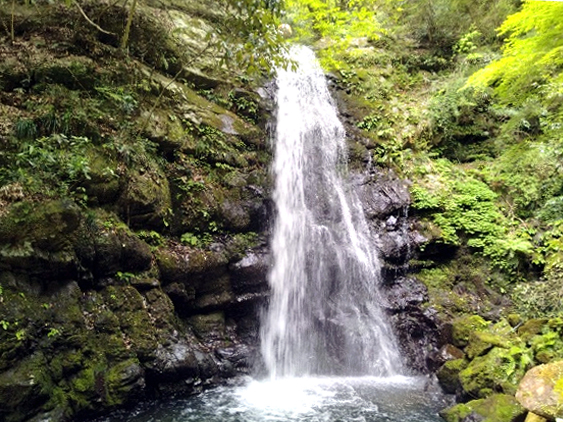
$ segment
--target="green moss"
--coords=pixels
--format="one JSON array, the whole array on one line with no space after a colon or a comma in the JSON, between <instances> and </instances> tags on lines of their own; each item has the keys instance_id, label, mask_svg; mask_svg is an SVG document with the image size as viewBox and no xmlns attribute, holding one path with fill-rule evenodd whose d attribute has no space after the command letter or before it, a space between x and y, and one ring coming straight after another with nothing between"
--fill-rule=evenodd
<instances>
[{"instance_id":1,"label":"green moss","mask_svg":"<svg viewBox=\"0 0 563 422\"><path fill-rule=\"evenodd\" d=\"M494 324L488 331L475 331L470 333L468 344L465 350L469 359L479 356L493 347L498 347L508 349L512 346L511 340L516 340L512 329L506 320L502 319L499 323Z\"/></svg>"},{"instance_id":2,"label":"green moss","mask_svg":"<svg viewBox=\"0 0 563 422\"><path fill-rule=\"evenodd\" d=\"M104 384L105 395L104 402L107 406L114 407L122 404L129 400L131 392L137 390L145 384L139 381L143 375L137 359L130 359L111 366L105 375Z\"/></svg>"},{"instance_id":3,"label":"green moss","mask_svg":"<svg viewBox=\"0 0 563 422\"><path fill-rule=\"evenodd\" d=\"M518 334L522 340L528 342L535 336L541 333L544 327L548 322L548 318L543 318L541 319L531 319L527 321L521 326L518 329Z\"/></svg>"},{"instance_id":4,"label":"green moss","mask_svg":"<svg viewBox=\"0 0 563 422\"><path fill-rule=\"evenodd\" d=\"M490 324L481 317L477 315L472 315L470 316L463 316L456 319L452 322L452 343L458 347L463 347L467 346L471 334L477 331L482 331L488 328Z\"/></svg>"},{"instance_id":5,"label":"green moss","mask_svg":"<svg viewBox=\"0 0 563 422\"><path fill-rule=\"evenodd\" d=\"M27 244L52 252L61 250L73 244L73 238L82 218L80 209L73 202L52 200L37 204L28 202L20 202L12 205L7 212L0 216L0 238L3 245L20 246Z\"/></svg>"},{"instance_id":6,"label":"green moss","mask_svg":"<svg viewBox=\"0 0 563 422\"><path fill-rule=\"evenodd\" d=\"M513 346L509 349L494 347L486 354L475 358L465 369L460 372L459 376L462 387L465 392L473 397L485 397L495 391L501 391L507 394L515 394L519 382L532 362L532 357L530 351L524 348L517 346Z\"/></svg>"},{"instance_id":7,"label":"green moss","mask_svg":"<svg viewBox=\"0 0 563 422\"><path fill-rule=\"evenodd\" d=\"M456 405L440 412L440 415L448 422L463 422L466 418L472 414L478 415L483 422L516 422L521 420L527 412L518 402L514 397L503 394L495 394L485 399L474 400L467 403Z\"/></svg>"},{"instance_id":8,"label":"green moss","mask_svg":"<svg viewBox=\"0 0 563 422\"><path fill-rule=\"evenodd\" d=\"M473 405L468 403L460 403L449 408L445 409L440 412L440 416L447 422L464 422L465 418L471 414L473 410ZM473 401L469 403L474 403Z\"/></svg>"},{"instance_id":9,"label":"green moss","mask_svg":"<svg viewBox=\"0 0 563 422\"><path fill-rule=\"evenodd\" d=\"M440 384L446 393L451 394L457 393L461 386L459 379L459 373L463 370L468 366L468 361L464 359L456 359L445 362L436 374L440 383Z\"/></svg>"}]
</instances>

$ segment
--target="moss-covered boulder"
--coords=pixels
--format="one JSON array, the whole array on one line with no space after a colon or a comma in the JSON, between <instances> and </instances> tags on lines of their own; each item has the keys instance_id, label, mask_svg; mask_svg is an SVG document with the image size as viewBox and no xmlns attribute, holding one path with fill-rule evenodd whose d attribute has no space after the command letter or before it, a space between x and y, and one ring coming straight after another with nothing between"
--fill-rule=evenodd
<instances>
[{"instance_id":1,"label":"moss-covered boulder","mask_svg":"<svg viewBox=\"0 0 563 422\"><path fill-rule=\"evenodd\" d=\"M0 373L0 420L9 422L22 420L31 417L36 408L48 400L48 396L41 386L41 369L45 364L45 358L40 354L35 354L4 373Z\"/></svg>"},{"instance_id":2,"label":"moss-covered boulder","mask_svg":"<svg viewBox=\"0 0 563 422\"><path fill-rule=\"evenodd\" d=\"M512 328L506 320L503 319L485 331L475 331L470 333L467 347L464 349L469 359L472 359L483 354L493 347L499 347L507 349L511 347L511 340L515 342L516 338Z\"/></svg>"},{"instance_id":3,"label":"moss-covered boulder","mask_svg":"<svg viewBox=\"0 0 563 422\"><path fill-rule=\"evenodd\" d=\"M488 328L490 324L481 317L477 315L473 315L469 316L463 316L454 320L452 324L452 343L458 347L465 347L469 343L469 339L472 333L479 331L482 331Z\"/></svg>"},{"instance_id":4,"label":"moss-covered boulder","mask_svg":"<svg viewBox=\"0 0 563 422\"><path fill-rule=\"evenodd\" d=\"M549 420L563 417L563 361L559 361L537 366L528 371L520 383L516 395L517 400L528 410Z\"/></svg>"},{"instance_id":5,"label":"moss-covered boulder","mask_svg":"<svg viewBox=\"0 0 563 422\"><path fill-rule=\"evenodd\" d=\"M549 319L545 318L539 319L531 319L522 324L517 330L518 334L522 340L527 342L535 336L542 333L543 328L548 324Z\"/></svg>"},{"instance_id":6,"label":"moss-covered boulder","mask_svg":"<svg viewBox=\"0 0 563 422\"><path fill-rule=\"evenodd\" d=\"M445 362L436 374L441 385L444 391L449 394L453 394L460 391L461 385L459 378L459 373L463 370L468 366L468 361L464 359L456 359Z\"/></svg>"},{"instance_id":7,"label":"moss-covered boulder","mask_svg":"<svg viewBox=\"0 0 563 422\"><path fill-rule=\"evenodd\" d=\"M514 346L509 349L497 347L493 347L487 354L477 357L470 362L468 366L459 373L460 382L464 392L473 397L479 397L484 398L494 392L503 392L509 394L515 394L518 383L533 360L529 350Z\"/></svg>"},{"instance_id":8,"label":"moss-covered boulder","mask_svg":"<svg viewBox=\"0 0 563 422\"><path fill-rule=\"evenodd\" d=\"M147 162L147 166L130 172L124 192L118 202L123 220L127 222L131 227L162 228L166 225L166 219L169 215L172 205L169 184L168 180L162 170L157 167L156 164Z\"/></svg>"},{"instance_id":9,"label":"moss-covered boulder","mask_svg":"<svg viewBox=\"0 0 563 422\"><path fill-rule=\"evenodd\" d=\"M444 410L440 412L440 416L447 422L471 422L475 421L486 422L523 422L527 411L521 406L513 396L502 394L495 394L485 399L474 400L467 403L459 404Z\"/></svg>"}]
</instances>

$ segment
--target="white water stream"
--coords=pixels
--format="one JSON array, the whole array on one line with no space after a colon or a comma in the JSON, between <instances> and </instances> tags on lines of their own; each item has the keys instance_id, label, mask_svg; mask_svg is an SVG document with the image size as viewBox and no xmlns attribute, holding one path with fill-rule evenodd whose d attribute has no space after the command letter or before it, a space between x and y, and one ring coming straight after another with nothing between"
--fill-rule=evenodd
<instances>
[{"instance_id":1,"label":"white water stream","mask_svg":"<svg viewBox=\"0 0 563 422\"><path fill-rule=\"evenodd\" d=\"M366 375L389 376L401 373L401 358L391 329L381 308L380 281L380 264L360 202L347 181L347 153L345 133L329 93L325 77L312 51L305 47L292 47L291 58L298 63L297 71L278 69L277 128L275 136L273 169L275 178L274 199L277 211L272 242L273 267L269 276L271 299L261 325L261 350L270 378L316 374Z\"/></svg>"}]
</instances>

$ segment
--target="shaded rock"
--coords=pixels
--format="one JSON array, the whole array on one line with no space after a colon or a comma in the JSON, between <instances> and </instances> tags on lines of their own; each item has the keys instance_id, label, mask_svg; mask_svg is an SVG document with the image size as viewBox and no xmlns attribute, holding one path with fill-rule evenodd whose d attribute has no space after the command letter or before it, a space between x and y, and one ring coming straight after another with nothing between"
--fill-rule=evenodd
<instances>
[{"instance_id":1,"label":"shaded rock","mask_svg":"<svg viewBox=\"0 0 563 422\"><path fill-rule=\"evenodd\" d=\"M155 252L156 259L160 274L161 280L163 284L176 283L184 283L188 277L189 273L189 251L185 248L182 253L162 248Z\"/></svg>"},{"instance_id":2,"label":"shaded rock","mask_svg":"<svg viewBox=\"0 0 563 422\"><path fill-rule=\"evenodd\" d=\"M446 393L451 394L455 394L460 392L461 388L461 384L459 378L459 373L468 366L468 362L464 359L456 359L445 362L436 374L441 386Z\"/></svg>"},{"instance_id":3,"label":"shaded rock","mask_svg":"<svg viewBox=\"0 0 563 422\"><path fill-rule=\"evenodd\" d=\"M40 383L41 365L45 364L41 355L35 355L28 359L21 362L15 367L7 371L0 374L0 417L3 421L3 416L10 414L12 419L24 419L30 416L35 409L43 403L47 401L48 397L44 391Z\"/></svg>"},{"instance_id":4,"label":"shaded rock","mask_svg":"<svg viewBox=\"0 0 563 422\"><path fill-rule=\"evenodd\" d=\"M145 271L150 267L152 260L152 254L149 246L124 227L117 228L101 229L92 233L92 243L94 251L93 257L89 257L82 255L82 261L94 261L89 263L96 277L103 277L114 276L118 271L127 272L134 272Z\"/></svg>"},{"instance_id":5,"label":"shaded rock","mask_svg":"<svg viewBox=\"0 0 563 422\"><path fill-rule=\"evenodd\" d=\"M215 353L218 358L222 360L226 360L233 364L234 368L242 369L245 370L251 367L251 364L256 351L252 348L245 344L239 344L228 347L216 349Z\"/></svg>"},{"instance_id":6,"label":"shaded rock","mask_svg":"<svg viewBox=\"0 0 563 422\"><path fill-rule=\"evenodd\" d=\"M195 288L190 286L186 287L183 283L174 282L164 287L164 291L170 298L174 304L177 310L181 313L187 310L192 308L195 297Z\"/></svg>"},{"instance_id":7,"label":"shaded rock","mask_svg":"<svg viewBox=\"0 0 563 422\"><path fill-rule=\"evenodd\" d=\"M404 311L410 308L415 308L427 300L427 289L425 285L414 278L410 277L402 277L395 280L393 285L388 291L388 299L389 303L387 305L392 312Z\"/></svg>"},{"instance_id":8,"label":"shaded rock","mask_svg":"<svg viewBox=\"0 0 563 422\"><path fill-rule=\"evenodd\" d=\"M559 361L537 366L529 370L525 375L518 387L516 394L516 399L527 409L531 412L550 420L563 417L563 361Z\"/></svg>"},{"instance_id":9,"label":"shaded rock","mask_svg":"<svg viewBox=\"0 0 563 422\"><path fill-rule=\"evenodd\" d=\"M158 345L155 355L155 360L151 363L149 376L151 381L171 383L177 381L188 378L193 378L199 376L199 364L192 347L184 340L180 340L167 346Z\"/></svg>"},{"instance_id":10,"label":"shaded rock","mask_svg":"<svg viewBox=\"0 0 563 422\"><path fill-rule=\"evenodd\" d=\"M225 200L221 203L220 208L221 214L224 220L225 228L236 231L241 231L245 229L250 225L251 221L249 213L245 208L240 202L234 202Z\"/></svg>"},{"instance_id":11,"label":"shaded rock","mask_svg":"<svg viewBox=\"0 0 563 422\"><path fill-rule=\"evenodd\" d=\"M112 406L125 404L129 401L133 400L133 398L138 399L145 386L144 371L135 359L122 362L110 368L106 375L105 387L106 389L106 401L108 405Z\"/></svg>"},{"instance_id":12,"label":"shaded rock","mask_svg":"<svg viewBox=\"0 0 563 422\"><path fill-rule=\"evenodd\" d=\"M194 305L194 310L207 312L219 309L225 309L235 298L230 285L229 276L225 275L220 277L206 279L199 287L196 291L196 297Z\"/></svg>"},{"instance_id":13,"label":"shaded rock","mask_svg":"<svg viewBox=\"0 0 563 422\"><path fill-rule=\"evenodd\" d=\"M132 227L154 228L158 229L164 227L164 221L171 208L171 196L168 181L160 169L145 169L132 171L129 175L127 185L118 201L121 216Z\"/></svg>"},{"instance_id":14,"label":"shaded rock","mask_svg":"<svg viewBox=\"0 0 563 422\"><path fill-rule=\"evenodd\" d=\"M188 320L194 332L198 338L207 342L212 342L223 341L226 335L225 318L223 312L217 312L209 314L203 314L192 316Z\"/></svg>"},{"instance_id":15,"label":"shaded rock","mask_svg":"<svg viewBox=\"0 0 563 422\"><path fill-rule=\"evenodd\" d=\"M269 268L270 258L266 251L260 251L258 252L251 252L246 255L240 260L229 265L229 271L231 278L231 283L234 292L238 294L242 293L262 291L267 287L267 276Z\"/></svg>"},{"instance_id":16,"label":"shaded rock","mask_svg":"<svg viewBox=\"0 0 563 422\"><path fill-rule=\"evenodd\" d=\"M380 232L377 242L379 255L384 259L393 263L400 263L404 262L409 253L410 247L410 241L405 231L385 231Z\"/></svg>"},{"instance_id":17,"label":"shaded rock","mask_svg":"<svg viewBox=\"0 0 563 422\"><path fill-rule=\"evenodd\" d=\"M352 182L356 189L361 201L364 206L364 213L368 219L382 218L401 211L410 204L410 195L405 182L397 178L393 173L389 172L377 171L372 177L360 176L356 176Z\"/></svg>"}]
</instances>

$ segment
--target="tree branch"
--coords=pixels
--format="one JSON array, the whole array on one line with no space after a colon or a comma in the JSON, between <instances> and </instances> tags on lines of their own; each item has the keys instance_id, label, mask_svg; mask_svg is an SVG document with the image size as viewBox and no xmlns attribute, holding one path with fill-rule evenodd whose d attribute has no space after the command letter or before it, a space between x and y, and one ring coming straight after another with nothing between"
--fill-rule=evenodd
<instances>
[{"instance_id":1,"label":"tree branch","mask_svg":"<svg viewBox=\"0 0 563 422\"><path fill-rule=\"evenodd\" d=\"M80 5L77 1L78 0L73 0L73 2L76 6L82 15L86 20L87 22L93 26L99 31L105 34L112 35L117 35L113 33L105 30L91 20L86 14Z\"/></svg>"}]
</instances>

